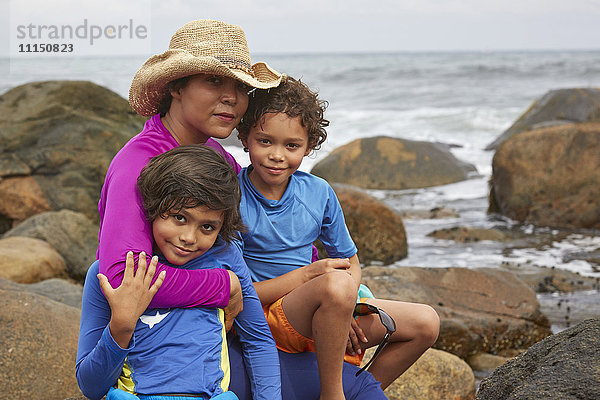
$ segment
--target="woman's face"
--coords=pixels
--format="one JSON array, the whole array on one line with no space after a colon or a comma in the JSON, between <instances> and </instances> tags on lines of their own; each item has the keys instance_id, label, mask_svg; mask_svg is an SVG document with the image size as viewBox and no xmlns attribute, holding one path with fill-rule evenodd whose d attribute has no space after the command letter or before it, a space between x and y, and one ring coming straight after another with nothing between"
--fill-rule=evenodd
<instances>
[{"instance_id":1,"label":"woman's face","mask_svg":"<svg viewBox=\"0 0 600 400\"><path fill-rule=\"evenodd\" d=\"M217 75L199 74L191 77L186 86L180 89L171 92L173 98L169 112L170 119L168 128L181 145L205 143L210 137L219 138L225 138L229 136L234 128L238 125L248 106L248 92L250 87L237 80Z\"/></svg>"}]
</instances>

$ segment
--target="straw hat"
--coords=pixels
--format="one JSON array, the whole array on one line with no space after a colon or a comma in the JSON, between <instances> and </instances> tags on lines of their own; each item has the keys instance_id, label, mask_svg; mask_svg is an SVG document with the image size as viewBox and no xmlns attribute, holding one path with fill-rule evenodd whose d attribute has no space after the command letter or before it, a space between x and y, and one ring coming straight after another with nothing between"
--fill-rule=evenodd
<instances>
[{"instance_id":1,"label":"straw hat","mask_svg":"<svg viewBox=\"0 0 600 400\"><path fill-rule=\"evenodd\" d=\"M157 113L159 105L168 92L166 88L167 83L176 79L200 73L216 74L239 80L252 87L265 89L277 86L281 80L281 74L262 62L252 65L245 35L241 27L214 20L197 20L188 23L176 31L171 40L168 50L162 54L150 57L141 67L134 76L129 93L129 103L138 114L145 116L149 116Z\"/></svg>"}]
</instances>

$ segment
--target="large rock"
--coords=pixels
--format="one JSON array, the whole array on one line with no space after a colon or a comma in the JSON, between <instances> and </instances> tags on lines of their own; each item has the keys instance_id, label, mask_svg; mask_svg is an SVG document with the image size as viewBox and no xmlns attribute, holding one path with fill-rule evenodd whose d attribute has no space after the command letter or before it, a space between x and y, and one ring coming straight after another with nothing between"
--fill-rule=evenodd
<instances>
[{"instance_id":1,"label":"large rock","mask_svg":"<svg viewBox=\"0 0 600 400\"><path fill-rule=\"evenodd\" d=\"M18 222L41 211L67 209L79 211L91 218L97 219L97 200L107 168L113 156L126 141L141 130L144 119L133 112L126 100L110 90L90 82L70 81L50 81L29 83L12 89L0 96L0 179L3 183L0 192L5 193L5 185L14 188L9 197L0 194L0 221Z\"/></svg>"},{"instance_id":2,"label":"large rock","mask_svg":"<svg viewBox=\"0 0 600 400\"><path fill-rule=\"evenodd\" d=\"M96 250L98 243L98 226L83 214L69 210L60 210L62 211L47 212L36 215L27 219L16 227L5 233L4 238L19 236L31 237L46 241L59 252L66 262L68 276L76 280L83 281L90 265L96 258Z\"/></svg>"},{"instance_id":3,"label":"large rock","mask_svg":"<svg viewBox=\"0 0 600 400\"><path fill-rule=\"evenodd\" d=\"M12 238L0 239L0 277L9 279L15 282L26 283L38 282L46 279L55 278L66 278L66 265L62 256L46 242L38 239L23 237L10 237Z\"/></svg>"},{"instance_id":4,"label":"large rock","mask_svg":"<svg viewBox=\"0 0 600 400\"><path fill-rule=\"evenodd\" d=\"M1 398L12 399L44 400L61 399L80 394L75 377L74 369L79 327L80 310L51 300L46 297L33 294L0 289L0 324L1 328L0 343L0 386L2 390Z\"/></svg>"},{"instance_id":5,"label":"large rock","mask_svg":"<svg viewBox=\"0 0 600 400\"><path fill-rule=\"evenodd\" d=\"M478 400L495 400L499 399L514 400L536 399L559 400L573 399L584 400L595 400L600 399L600 319L596 318L587 320L567 330L547 338L533 346L524 353L495 370L490 377L482 381L477 396Z\"/></svg>"},{"instance_id":6,"label":"large rock","mask_svg":"<svg viewBox=\"0 0 600 400\"><path fill-rule=\"evenodd\" d=\"M437 310L441 320L441 324L439 337L434 347L454 354L464 359L477 353L510 354L516 349L525 349L547 336L551 333L549 321L539 310L539 305L534 292L510 272L487 268L475 270L463 268L369 267L362 270L362 280L373 292L376 297L397 300L429 304Z\"/></svg>"},{"instance_id":7,"label":"large rock","mask_svg":"<svg viewBox=\"0 0 600 400\"><path fill-rule=\"evenodd\" d=\"M334 184L333 187L342 207L346 223L352 237L358 248L358 255L361 262L366 263L377 261L388 264L407 256L407 245L406 232L401 217L390 208L380 201L358 189L346 185Z\"/></svg>"},{"instance_id":8,"label":"large rock","mask_svg":"<svg viewBox=\"0 0 600 400\"><path fill-rule=\"evenodd\" d=\"M486 147L486 150L494 150L502 143L512 136L522 132L539 128L571 123L600 121L600 89L588 88L582 89L564 89L552 90L539 99L533 102L527 110L505 132Z\"/></svg>"},{"instance_id":9,"label":"large rock","mask_svg":"<svg viewBox=\"0 0 600 400\"><path fill-rule=\"evenodd\" d=\"M476 390L476 382L473 372L467 363L452 354L437 349L429 349L402 375L385 390L386 397L391 400L417 399L438 400L473 400ZM369 357L369 352L364 358Z\"/></svg>"},{"instance_id":10,"label":"large rock","mask_svg":"<svg viewBox=\"0 0 600 400\"><path fill-rule=\"evenodd\" d=\"M498 149L493 159L493 171L490 183L490 212L496 212L518 221L537 225L567 228L579 228L600 229L600 123L588 123L538 129L516 135L502 144Z\"/></svg>"},{"instance_id":11,"label":"large rock","mask_svg":"<svg viewBox=\"0 0 600 400\"><path fill-rule=\"evenodd\" d=\"M32 293L46 297L58 302L74 307L81 308L83 289L81 284L74 283L64 279L54 278L31 284L27 284L17 283L7 279L0 278L0 289L9 291L24 292Z\"/></svg>"},{"instance_id":12,"label":"large rock","mask_svg":"<svg viewBox=\"0 0 600 400\"><path fill-rule=\"evenodd\" d=\"M331 182L344 183L368 189L400 189L428 187L447 184L467 179L470 173L476 171L475 167L458 160L448 151L446 147L439 144L380 136L356 140L337 149L315 165L311 172Z\"/></svg>"}]
</instances>

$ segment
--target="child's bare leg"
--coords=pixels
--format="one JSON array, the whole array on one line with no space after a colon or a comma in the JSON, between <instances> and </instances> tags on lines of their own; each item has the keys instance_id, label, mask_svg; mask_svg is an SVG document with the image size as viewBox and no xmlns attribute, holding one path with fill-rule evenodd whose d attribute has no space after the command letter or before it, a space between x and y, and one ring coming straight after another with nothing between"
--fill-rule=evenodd
<instances>
[{"instance_id":1,"label":"child's bare leg","mask_svg":"<svg viewBox=\"0 0 600 400\"><path fill-rule=\"evenodd\" d=\"M315 342L317 360L321 385L321 399L344 399L342 380L342 368L352 313L356 299L357 285L348 273L335 271L327 273L313 279L294 290L284 297L282 304L283 309L288 320L297 332L307 337L312 337Z\"/></svg>"},{"instance_id":2,"label":"child's bare leg","mask_svg":"<svg viewBox=\"0 0 600 400\"><path fill-rule=\"evenodd\" d=\"M437 312L429 305L377 299L369 299L367 302L381 308L393 318L396 324L396 332L392 335L388 344L368 369L380 383L383 389L387 388L390 384L413 364L426 350L434 344L438 337L440 324ZM367 347L378 345L386 331L377 314L361 317L359 325L368 339Z\"/></svg>"}]
</instances>

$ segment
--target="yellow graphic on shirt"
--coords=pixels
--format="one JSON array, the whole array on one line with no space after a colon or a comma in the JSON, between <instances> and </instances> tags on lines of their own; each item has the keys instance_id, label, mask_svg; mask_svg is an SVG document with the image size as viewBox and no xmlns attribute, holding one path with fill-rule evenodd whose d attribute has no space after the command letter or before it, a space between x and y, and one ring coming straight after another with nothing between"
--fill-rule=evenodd
<instances>
[{"instance_id":1,"label":"yellow graphic on shirt","mask_svg":"<svg viewBox=\"0 0 600 400\"><path fill-rule=\"evenodd\" d=\"M135 385L131 377L132 373L133 373L132 369L128 363L127 357L124 363L123 369L117 383L117 388L133 394L135 395Z\"/></svg>"}]
</instances>

